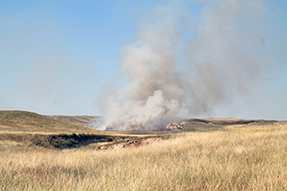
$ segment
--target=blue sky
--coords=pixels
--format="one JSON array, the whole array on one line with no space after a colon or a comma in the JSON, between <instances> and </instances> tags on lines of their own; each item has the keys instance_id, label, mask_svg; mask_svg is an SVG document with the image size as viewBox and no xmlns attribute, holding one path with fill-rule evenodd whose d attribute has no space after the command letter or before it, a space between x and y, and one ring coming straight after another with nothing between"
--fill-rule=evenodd
<instances>
[{"instance_id":1,"label":"blue sky","mask_svg":"<svg viewBox=\"0 0 287 191\"><path fill-rule=\"evenodd\" d=\"M110 79L118 77L115 65L119 62L119 55L121 47L125 44L133 41L136 36L137 20L154 5L128 3L124 6L118 1L35 1L1 1L0 7L1 37L0 53L1 65L1 86L0 95L1 101L0 105L1 109L17 109L30 110L46 114L98 114L98 108L94 105L98 93L105 84L109 83Z\"/></svg>"},{"instance_id":2,"label":"blue sky","mask_svg":"<svg viewBox=\"0 0 287 191\"><path fill-rule=\"evenodd\" d=\"M125 78L119 74L118 69L121 64L120 55L123 46L131 44L137 40L139 27L143 21L148 20L151 12L159 6L168 4L168 1L159 0L149 1L114 0L102 1L55 1L36 1L32 0L20 1L10 1L0 0L0 110L26 110L44 114L79 115L102 115L97 104L99 95L108 86L121 86ZM280 68L258 87L258 91L249 93L244 97L238 97L227 106L219 106L212 117L233 117L256 118L287 119L287 84L286 59L282 59ZM267 4L275 15L277 19L271 26L280 31L281 35L287 32L287 15L287 4L275 2ZM209 4L199 2L191 3L184 1L184 10L187 15L192 14L195 18L201 14L201 8ZM285 48L286 39L276 41ZM283 47L281 55L287 54ZM191 36L193 32L191 29L187 36ZM271 29L270 34L276 36ZM268 38L264 43L269 44Z\"/></svg>"}]
</instances>

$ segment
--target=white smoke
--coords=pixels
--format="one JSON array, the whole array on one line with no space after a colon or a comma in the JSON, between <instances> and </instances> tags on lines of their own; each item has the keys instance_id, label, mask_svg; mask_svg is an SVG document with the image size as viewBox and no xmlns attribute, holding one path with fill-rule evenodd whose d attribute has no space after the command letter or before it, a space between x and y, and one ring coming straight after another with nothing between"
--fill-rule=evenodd
<instances>
[{"instance_id":1,"label":"white smoke","mask_svg":"<svg viewBox=\"0 0 287 191\"><path fill-rule=\"evenodd\" d=\"M141 130L160 129L184 112L190 115L199 115L203 113L211 113L216 106L229 103L234 95L248 93L252 83L257 83L271 67L272 51L266 50L267 46L262 46L262 39L267 37L266 27L268 23L268 15L262 1L220 0L216 1L204 1L201 15L189 18L190 14L184 14L183 4L173 2L165 6L160 6L152 12L151 19L142 23L138 35L138 40L132 44L123 47L121 54L122 65L120 69L122 73L128 75L128 84L124 87L113 90L101 97L101 110L104 115L104 119L96 124L96 128L120 130ZM189 46L184 50L185 58L179 58L185 45ZM187 43L185 39L188 33L192 34ZM192 27L192 31L187 30Z\"/></svg>"}]
</instances>

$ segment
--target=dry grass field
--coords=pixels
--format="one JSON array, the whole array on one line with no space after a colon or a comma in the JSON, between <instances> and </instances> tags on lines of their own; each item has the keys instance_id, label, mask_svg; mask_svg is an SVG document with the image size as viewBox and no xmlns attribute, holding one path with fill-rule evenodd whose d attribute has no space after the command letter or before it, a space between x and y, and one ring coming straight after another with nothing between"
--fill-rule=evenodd
<instances>
[{"instance_id":1,"label":"dry grass field","mask_svg":"<svg viewBox=\"0 0 287 191\"><path fill-rule=\"evenodd\" d=\"M226 127L224 131L198 132L188 132L179 134L174 138L139 147L134 147L123 149L97 150L92 147L85 147L63 150L49 149L29 144L4 140L0 140L0 190L287 190L287 123L259 124L261 123Z\"/></svg>"}]
</instances>

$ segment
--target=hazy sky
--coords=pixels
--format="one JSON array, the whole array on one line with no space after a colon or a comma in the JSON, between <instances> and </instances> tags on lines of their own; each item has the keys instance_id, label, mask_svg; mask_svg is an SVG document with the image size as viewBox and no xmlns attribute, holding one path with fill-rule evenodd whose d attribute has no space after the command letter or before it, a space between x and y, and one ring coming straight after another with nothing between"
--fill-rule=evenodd
<instances>
[{"instance_id":1,"label":"hazy sky","mask_svg":"<svg viewBox=\"0 0 287 191\"><path fill-rule=\"evenodd\" d=\"M178 70L184 70L186 60L183 55L189 43L184 43L196 32L192 29L204 21L199 19L207 7L213 5L207 1L170 1L156 0L140 1L124 0L90 1L86 0L80 1L61 1L53 0L49 1L21 0L8 1L0 0L0 110L24 110L36 112L42 114L81 115L102 115L98 106L104 97L100 96L102 91L110 88L123 86L128 83L126 75L122 76L118 70L122 62L120 56L123 47L133 43L138 39L140 28L145 26L143 23L153 20L153 11L162 6L179 6L179 12L183 12L185 16L182 22L186 22L185 35L181 35L182 46L177 48L178 54ZM263 47L276 49L277 59L273 60L275 69L270 69L271 72L261 77L259 83L251 84L249 90L243 94L235 95L230 102L216 105L212 113L189 117L222 117L278 119L287 120L287 65L286 61L287 49L287 4L282 1L256 1L262 4L270 17L259 19L268 22L266 36L258 36L258 42ZM246 27L243 23L241 27ZM134 63L135 68L138 63Z\"/></svg>"}]
</instances>

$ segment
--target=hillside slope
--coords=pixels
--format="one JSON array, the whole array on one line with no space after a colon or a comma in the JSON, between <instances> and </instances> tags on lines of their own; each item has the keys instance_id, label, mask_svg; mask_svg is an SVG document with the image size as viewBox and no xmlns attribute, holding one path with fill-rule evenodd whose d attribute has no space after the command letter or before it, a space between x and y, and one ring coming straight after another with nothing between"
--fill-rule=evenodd
<instances>
[{"instance_id":1,"label":"hillside slope","mask_svg":"<svg viewBox=\"0 0 287 191\"><path fill-rule=\"evenodd\" d=\"M23 111L0 111L0 133L15 132L19 132L42 133L97 133L101 132L101 131L79 125L66 122L54 119L50 117L31 112Z\"/></svg>"},{"instance_id":2,"label":"hillside slope","mask_svg":"<svg viewBox=\"0 0 287 191\"><path fill-rule=\"evenodd\" d=\"M57 120L73 124L77 125L81 125L82 126L87 125L92 122L98 119L100 119L100 117L96 116L89 116L85 115L77 116L72 116L56 115L51 115L47 117L50 117Z\"/></svg>"}]
</instances>

